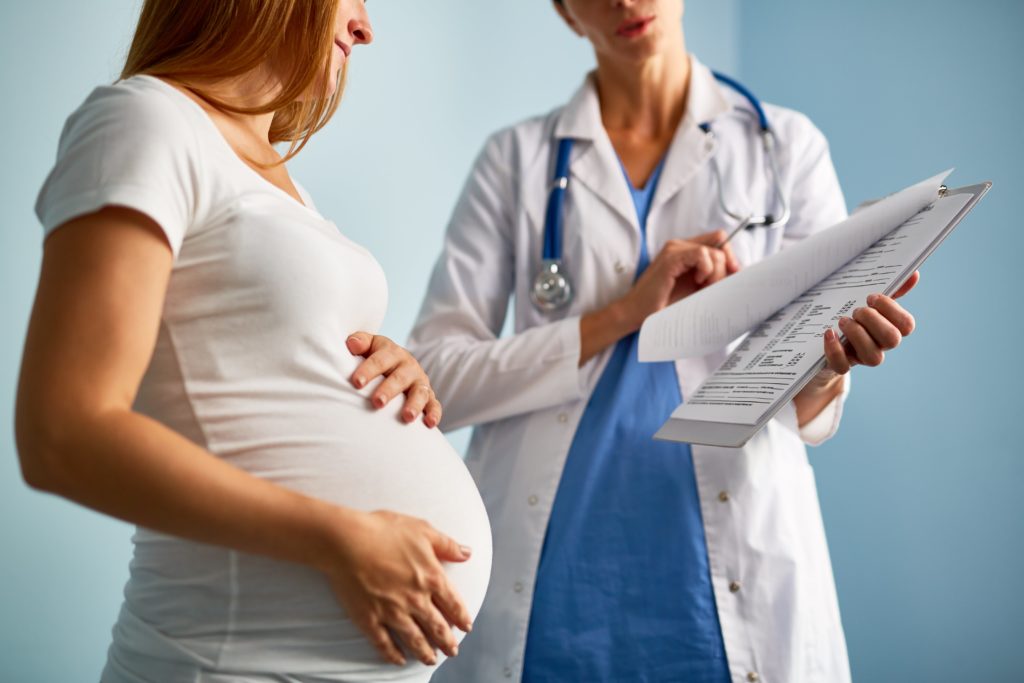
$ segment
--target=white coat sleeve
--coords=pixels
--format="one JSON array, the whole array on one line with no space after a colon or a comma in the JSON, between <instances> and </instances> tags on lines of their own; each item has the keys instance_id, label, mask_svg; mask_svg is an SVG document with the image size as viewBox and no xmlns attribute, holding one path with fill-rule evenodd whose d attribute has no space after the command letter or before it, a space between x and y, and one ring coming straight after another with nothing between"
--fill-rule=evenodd
<instances>
[{"instance_id":1,"label":"white coat sleeve","mask_svg":"<svg viewBox=\"0 0 1024 683\"><path fill-rule=\"evenodd\" d=\"M566 403L582 396L580 368L580 319L576 316L535 327L504 338L499 338L515 283L514 221L516 181L508 160L510 136L499 134L489 139L476 161L448 227L441 254L432 273L428 290L407 346L424 368L443 406L442 429L446 430L493 421Z\"/></svg>"},{"instance_id":2,"label":"white coat sleeve","mask_svg":"<svg viewBox=\"0 0 1024 683\"><path fill-rule=\"evenodd\" d=\"M815 232L826 229L846 218L847 214L845 202L831 158L827 141L823 134L803 115L797 114L789 123L788 129L780 133L786 137L784 147L788 152L793 171L789 185L789 195L791 199L791 216L783 235L783 249ZM822 409L818 415L800 428L800 436L807 445L819 445L833 436L839 428L843 405L850 391L850 379L847 374L842 393Z\"/></svg>"}]
</instances>

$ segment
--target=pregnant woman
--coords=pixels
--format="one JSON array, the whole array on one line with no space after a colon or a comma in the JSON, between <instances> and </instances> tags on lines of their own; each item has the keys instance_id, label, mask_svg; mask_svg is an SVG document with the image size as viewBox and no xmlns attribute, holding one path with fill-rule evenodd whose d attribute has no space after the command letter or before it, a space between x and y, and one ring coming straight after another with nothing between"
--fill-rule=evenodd
<instances>
[{"instance_id":1,"label":"pregnant woman","mask_svg":"<svg viewBox=\"0 0 1024 683\"><path fill-rule=\"evenodd\" d=\"M25 349L17 404L16 431L23 473L29 484L137 525L130 576L102 681L426 681L443 655L452 656L483 600L490 568L491 538L484 508L467 470L436 428L441 412L424 373L407 352L375 333L386 311L386 281L375 259L318 213L308 195L291 182L284 164L334 112L350 49L373 38L362 0L219 0L146 0L120 82L96 89L65 124L55 166L40 193L36 209L46 231L42 270ZM292 142L283 159L271 145ZM352 161L338 159L342 172L354 172Z\"/></svg>"}]
</instances>

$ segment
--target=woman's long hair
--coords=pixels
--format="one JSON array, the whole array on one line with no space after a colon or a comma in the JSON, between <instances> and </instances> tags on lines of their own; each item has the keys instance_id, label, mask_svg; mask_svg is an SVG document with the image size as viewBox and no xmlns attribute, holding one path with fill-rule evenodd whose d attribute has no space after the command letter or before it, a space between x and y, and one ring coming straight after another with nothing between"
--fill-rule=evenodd
<instances>
[{"instance_id":1,"label":"woman's long hair","mask_svg":"<svg viewBox=\"0 0 1024 683\"><path fill-rule=\"evenodd\" d=\"M121 78L144 74L171 79L181 83L212 106L222 111L241 114L274 113L270 134L270 143L289 141L291 145L282 162L294 157L314 133L324 126L337 108L344 81L344 68L334 93L329 95L331 53L338 0L145 0ZM273 100L259 107L241 107L219 100L195 84L244 74L268 63L272 65L282 87Z\"/></svg>"}]
</instances>

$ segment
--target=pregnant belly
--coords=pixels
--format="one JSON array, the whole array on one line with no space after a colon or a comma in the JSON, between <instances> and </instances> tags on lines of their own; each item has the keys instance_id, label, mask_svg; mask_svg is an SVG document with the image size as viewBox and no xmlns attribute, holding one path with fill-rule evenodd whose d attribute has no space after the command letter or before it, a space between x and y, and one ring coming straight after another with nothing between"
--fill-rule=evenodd
<instances>
[{"instance_id":1,"label":"pregnant belly","mask_svg":"<svg viewBox=\"0 0 1024 683\"><path fill-rule=\"evenodd\" d=\"M481 608L490 575L492 549L489 523L480 495L463 462L439 430L400 422L401 396L381 410L374 410L367 399L376 383L359 392L347 388L316 399L293 399L286 413L207 422L205 430L212 451L250 473L317 498L364 511L389 510L423 519L473 552L466 563L445 563L443 567L474 619ZM125 631L137 631L132 639L152 641L156 636L134 622L156 625L160 638L171 637L178 652L189 652L226 670L262 670L291 672L376 671L382 660L338 604L323 574L306 567L191 543L140 530L126 596L126 612L118 622ZM410 660L409 668L421 666Z\"/></svg>"},{"instance_id":2,"label":"pregnant belly","mask_svg":"<svg viewBox=\"0 0 1024 683\"><path fill-rule=\"evenodd\" d=\"M487 513L477 488L461 458L438 429L429 429L419 420L409 425L399 419L404 397L397 398L379 411L371 408L367 399L375 384L359 393L359 400L343 402L338 411L338 421L327 440L310 449L305 448L268 466L256 467L254 473L306 494L341 505L365 511L388 510L423 519L459 543L472 549L471 559L464 563L445 563L445 569L474 617L480 609L490 576L492 541Z\"/></svg>"}]
</instances>

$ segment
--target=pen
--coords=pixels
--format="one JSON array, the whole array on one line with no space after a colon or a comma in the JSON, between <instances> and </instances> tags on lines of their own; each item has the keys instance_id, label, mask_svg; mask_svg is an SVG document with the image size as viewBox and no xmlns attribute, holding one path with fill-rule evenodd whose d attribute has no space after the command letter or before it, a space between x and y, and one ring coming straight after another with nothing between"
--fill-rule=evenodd
<instances>
[{"instance_id":1,"label":"pen","mask_svg":"<svg viewBox=\"0 0 1024 683\"><path fill-rule=\"evenodd\" d=\"M725 238L715 245L715 248L720 249L724 247L733 237L745 228L751 223L752 214L742 219L738 224Z\"/></svg>"}]
</instances>

